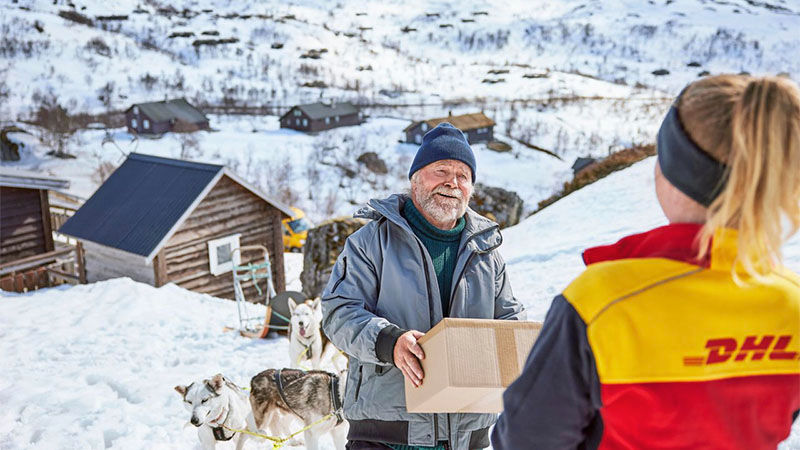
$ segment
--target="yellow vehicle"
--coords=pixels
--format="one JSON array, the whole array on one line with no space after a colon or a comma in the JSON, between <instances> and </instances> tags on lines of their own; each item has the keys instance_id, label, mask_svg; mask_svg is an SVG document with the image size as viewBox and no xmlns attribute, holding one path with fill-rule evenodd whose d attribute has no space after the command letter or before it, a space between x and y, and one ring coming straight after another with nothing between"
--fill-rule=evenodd
<instances>
[{"instance_id":1,"label":"yellow vehicle","mask_svg":"<svg viewBox=\"0 0 800 450\"><path fill-rule=\"evenodd\" d=\"M303 211L295 207L290 207L294 214L291 218L282 220L283 228L283 242L285 251L294 252L300 252L306 241L308 230L314 226L305 216Z\"/></svg>"}]
</instances>

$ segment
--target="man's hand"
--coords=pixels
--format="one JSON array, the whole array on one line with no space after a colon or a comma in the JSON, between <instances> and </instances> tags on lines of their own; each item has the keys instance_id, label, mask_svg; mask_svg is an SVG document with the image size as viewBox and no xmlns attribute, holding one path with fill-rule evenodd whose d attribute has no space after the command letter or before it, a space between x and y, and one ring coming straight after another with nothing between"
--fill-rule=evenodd
<instances>
[{"instance_id":1,"label":"man's hand","mask_svg":"<svg viewBox=\"0 0 800 450\"><path fill-rule=\"evenodd\" d=\"M425 356L421 346L417 343L417 339L421 338L425 334L416 330L410 330L403 334L397 339L393 352L394 365L399 368L403 374L415 387L419 387L422 383L424 375L420 362Z\"/></svg>"}]
</instances>

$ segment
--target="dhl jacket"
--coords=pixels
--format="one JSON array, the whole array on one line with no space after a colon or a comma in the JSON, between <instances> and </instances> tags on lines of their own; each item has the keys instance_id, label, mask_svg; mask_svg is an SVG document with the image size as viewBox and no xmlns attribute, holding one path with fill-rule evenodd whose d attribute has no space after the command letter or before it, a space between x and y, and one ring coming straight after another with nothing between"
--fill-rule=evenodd
<instances>
[{"instance_id":1,"label":"dhl jacket","mask_svg":"<svg viewBox=\"0 0 800 450\"><path fill-rule=\"evenodd\" d=\"M746 281L737 286L731 272L736 254L736 231L722 229L715 234L707 258L696 260L699 225L677 223L625 238L615 244L587 250L583 256L588 268L555 299L520 377L504 393L504 410L492 434L494 449L536 449L589 448L622 449L667 448L773 449L787 437L800 407L800 279L785 268L769 276L765 282Z\"/></svg>"}]
</instances>

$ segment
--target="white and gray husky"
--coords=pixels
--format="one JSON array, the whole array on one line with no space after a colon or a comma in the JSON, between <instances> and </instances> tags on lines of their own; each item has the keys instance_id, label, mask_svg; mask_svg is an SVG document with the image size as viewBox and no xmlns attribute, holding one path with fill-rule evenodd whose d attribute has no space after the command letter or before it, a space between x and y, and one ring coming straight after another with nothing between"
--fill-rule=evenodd
<instances>
[{"instance_id":1,"label":"white and gray husky","mask_svg":"<svg viewBox=\"0 0 800 450\"><path fill-rule=\"evenodd\" d=\"M241 450L248 435L244 433L234 432L228 429L255 431L256 429L247 394L234 383L225 378L222 374L218 374L210 379L198 380L186 386L181 385L175 386L175 390L182 395L184 404L187 410L191 412L190 423L198 428L198 437L204 449L214 450L218 441L228 441L236 437L237 441L236 449Z\"/></svg>"},{"instance_id":2,"label":"white and gray husky","mask_svg":"<svg viewBox=\"0 0 800 450\"><path fill-rule=\"evenodd\" d=\"M345 378L328 372L315 370L307 371L292 369L268 369L254 376L251 381L250 401L255 423L258 428L268 428L278 431L281 436L287 436L288 421L293 416L301 420L304 425L310 427L303 433L306 450L318 450L320 437L327 433L331 433L336 450L345 450L348 423L343 419L341 410L344 391Z\"/></svg>"},{"instance_id":3,"label":"white and gray husky","mask_svg":"<svg viewBox=\"0 0 800 450\"><path fill-rule=\"evenodd\" d=\"M324 334L321 328L322 317L321 300L318 296L315 300L309 299L298 305L293 299L287 300L291 316L288 333L290 342L289 349L290 367L301 369L329 369L337 373L346 368L347 364L346 360Z\"/></svg>"}]
</instances>

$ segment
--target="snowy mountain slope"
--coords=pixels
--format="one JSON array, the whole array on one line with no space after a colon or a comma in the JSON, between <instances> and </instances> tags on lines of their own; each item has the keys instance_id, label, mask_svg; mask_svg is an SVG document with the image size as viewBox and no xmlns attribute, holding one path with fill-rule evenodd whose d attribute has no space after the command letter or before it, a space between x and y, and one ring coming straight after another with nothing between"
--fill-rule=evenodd
<instances>
[{"instance_id":1,"label":"snowy mountain slope","mask_svg":"<svg viewBox=\"0 0 800 450\"><path fill-rule=\"evenodd\" d=\"M226 95L252 103L286 104L317 97L319 90L299 87L303 81L322 81L332 88L324 94L392 103L381 91L400 93L400 100L476 98L516 99L537 98L554 87L522 75L552 71L581 73L634 86L638 82L671 92L693 79L700 70L800 73L796 57L800 5L787 1L763 2L746 1L684 0L660 2L576 0L556 2L506 1L501 9L486 1L343 2L254 2L191 1L163 3L156 0L107 2L92 0L75 1L76 11L95 21L92 27L66 21L54 14L70 9L65 1L23 0L4 7L4 26L17 52L4 54L14 63L11 74L12 96L19 111L32 92L54 77L78 94L104 86L103 75L121 73L116 87L132 101L140 101L154 90L143 88L141 78L147 74L157 79L156 92L172 95L179 93L219 100ZM88 95L76 95L81 109L96 109L99 105L92 90ZM26 58L21 43L51 44ZM237 39L231 44L195 45L198 39ZM319 60L300 58L311 49L324 50ZM126 20L98 20L97 16L126 15ZM626 91L621 87L607 86L604 96ZM650 72L667 68L671 75L657 78ZM93 39L103 40L108 48L86 44ZM489 74L489 69L504 69L509 73ZM500 80L504 82L481 84L482 79ZM691 62L699 63L699 68L685 66ZM565 92L582 93L568 86Z\"/></svg>"},{"instance_id":2,"label":"snowy mountain slope","mask_svg":"<svg viewBox=\"0 0 800 450\"><path fill-rule=\"evenodd\" d=\"M389 105L426 104L428 108L392 106L392 114L406 119L443 115L451 109L485 109L498 118L498 131L554 149L571 161L576 155L603 154L608 148L649 139L665 102L701 71L769 73L786 72L798 78L796 54L800 40L792 30L800 25L797 2L683 0L662 2L567 0L559 2L506 1L501 9L486 1L390 2L363 1L241 2L210 1L160 2L77 0L74 10L94 21L91 27L58 17L57 13L72 10L64 0L21 0L2 6L4 71L6 99L0 117L25 118L51 93L72 111L98 112L126 108L130 103L184 95L196 103L284 106L326 98ZM231 44L199 45L198 40L235 39ZM651 71L668 69L671 74L657 78ZM603 98L575 101L574 96ZM113 14L125 20L106 20ZM636 100L609 104L621 98ZM592 125L604 119L605 127Z\"/></svg>"},{"instance_id":3,"label":"snowy mountain slope","mask_svg":"<svg viewBox=\"0 0 800 450\"><path fill-rule=\"evenodd\" d=\"M512 1L497 7L488 1L387 2L347 0L333 4L317 0L299 2L198 0L184 1L17 0L0 4L0 123L29 118L42 102L55 99L69 111L99 113L127 108L131 103L181 96L199 104L266 107L271 116L211 116L216 133L197 133L196 145L188 145L175 136L130 145L132 137L120 130L108 130L123 152L136 151L228 164L243 171L246 179L275 193L293 185L283 200L308 209L318 219L350 212L353 205L405 187L403 174L415 146L396 144L409 120L483 110L496 121L495 136L513 146L511 154L494 154L478 144L479 182L518 191L529 211L571 177L569 167L577 156L604 156L614 150L651 141L672 96L701 70L764 73L787 72L797 80L800 39L792 30L800 25L797 2L738 0L669 0L662 2L567 0L556 2ZM123 156L116 147L103 143L103 132L79 131L66 145L77 160L54 159L32 139L21 162L2 164L43 171L72 180L72 192L86 198ZM365 126L325 132L315 137L277 130L277 117L289 105L321 99L351 100L363 105L372 118ZM366 150L378 153L392 169L384 179L359 171L355 180L343 175L342 163L359 170L353 160ZM517 139L552 150L563 159L550 159L525 148ZM64 18L75 13L93 21L90 26ZM281 167L283 187L266 175ZM671 74L657 78L650 72L666 68ZM203 45L203 41L233 39L218 45ZM23 123L35 136L41 131Z\"/></svg>"}]
</instances>

